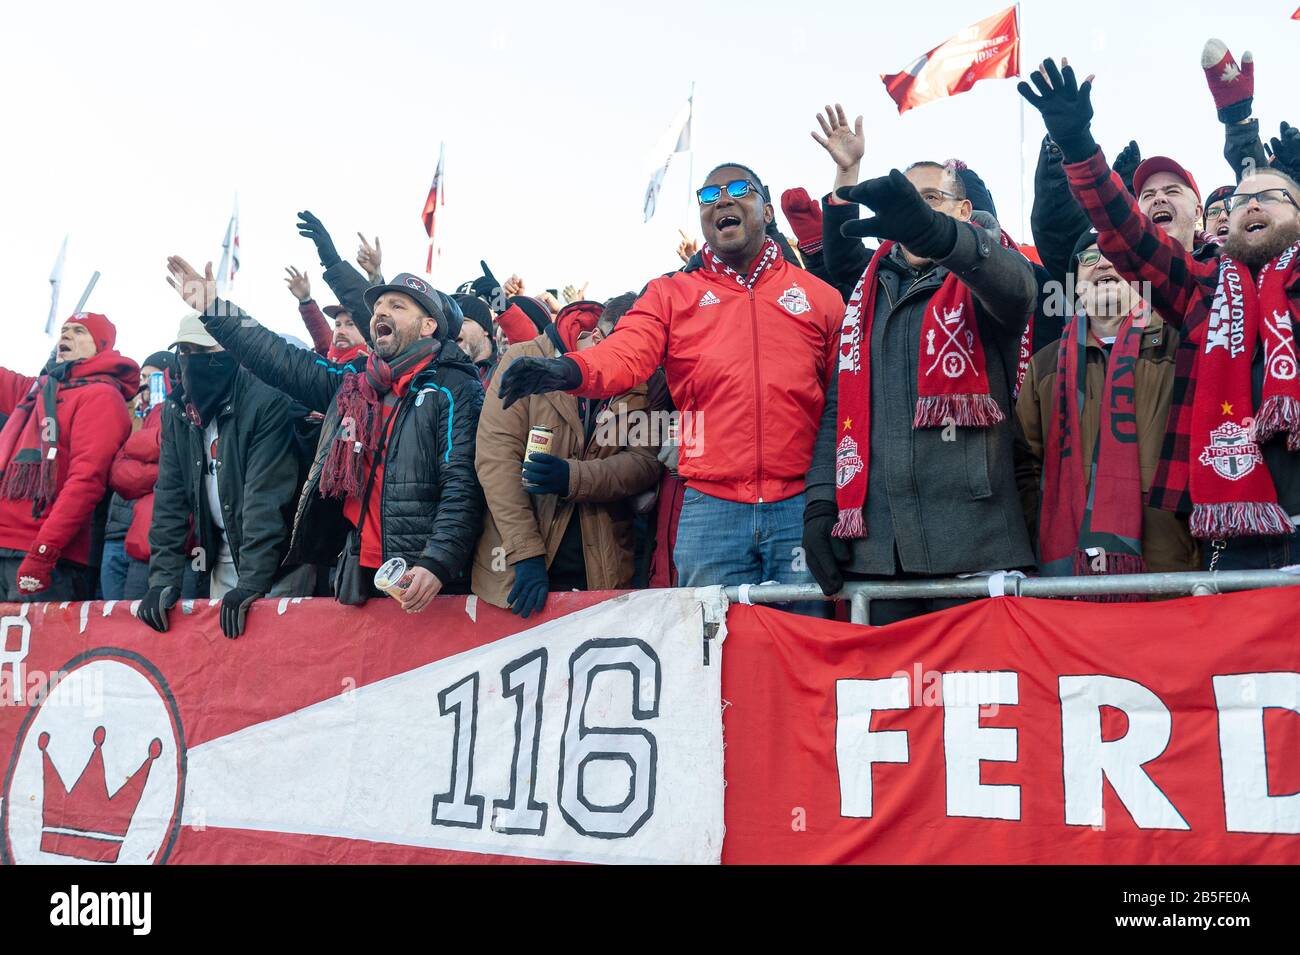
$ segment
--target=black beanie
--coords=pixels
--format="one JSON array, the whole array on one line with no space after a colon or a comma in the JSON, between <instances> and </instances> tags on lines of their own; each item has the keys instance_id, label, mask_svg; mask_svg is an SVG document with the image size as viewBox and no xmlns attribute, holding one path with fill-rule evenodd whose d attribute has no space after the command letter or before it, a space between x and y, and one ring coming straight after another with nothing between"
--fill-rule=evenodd
<instances>
[{"instance_id":1,"label":"black beanie","mask_svg":"<svg viewBox=\"0 0 1300 955\"><path fill-rule=\"evenodd\" d=\"M1068 273L1077 279L1078 255L1092 246L1097 244L1098 234L1096 230L1090 228L1081 234L1074 244L1067 266Z\"/></svg>"},{"instance_id":2,"label":"black beanie","mask_svg":"<svg viewBox=\"0 0 1300 955\"><path fill-rule=\"evenodd\" d=\"M957 169L957 174L963 185L967 198L972 204L973 211L983 211L997 217L997 212L990 192L983 181L975 171L967 167L962 167Z\"/></svg>"},{"instance_id":3,"label":"black beanie","mask_svg":"<svg viewBox=\"0 0 1300 955\"><path fill-rule=\"evenodd\" d=\"M171 351L158 351L148 356L141 365L141 367L152 366L168 374L173 380L177 379L179 372L176 356Z\"/></svg>"},{"instance_id":4,"label":"black beanie","mask_svg":"<svg viewBox=\"0 0 1300 955\"><path fill-rule=\"evenodd\" d=\"M452 296L460 306L463 314L466 319L474 322L482 327L489 337L493 334L492 312L486 303L474 294L457 293Z\"/></svg>"},{"instance_id":5,"label":"black beanie","mask_svg":"<svg viewBox=\"0 0 1300 955\"><path fill-rule=\"evenodd\" d=\"M543 332L552 321L549 311L536 299L523 295L518 295L508 298L508 304L518 306L536 327L539 333Z\"/></svg>"}]
</instances>

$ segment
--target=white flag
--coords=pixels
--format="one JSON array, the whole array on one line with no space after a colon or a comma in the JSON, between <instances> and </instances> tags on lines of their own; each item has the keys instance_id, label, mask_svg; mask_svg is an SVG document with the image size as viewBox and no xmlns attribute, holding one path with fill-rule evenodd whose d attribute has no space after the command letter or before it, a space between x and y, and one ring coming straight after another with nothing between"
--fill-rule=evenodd
<instances>
[{"instance_id":1,"label":"white flag","mask_svg":"<svg viewBox=\"0 0 1300 955\"><path fill-rule=\"evenodd\" d=\"M222 253L220 269L216 277L219 297L225 298L240 265L238 210L238 200L236 195L233 211L222 244Z\"/></svg>"},{"instance_id":2,"label":"white flag","mask_svg":"<svg viewBox=\"0 0 1300 955\"><path fill-rule=\"evenodd\" d=\"M51 287L51 301L49 314L47 319L46 334L53 336L58 328L58 302L60 294L68 241L66 234L48 280Z\"/></svg>"},{"instance_id":3,"label":"white flag","mask_svg":"<svg viewBox=\"0 0 1300 955\"><path fill-rule=\"evenodd\" d=\"M658 192L674 155L691 150L691 125L693 110L693 93L675 117L652 154L655 160L667 150L667 157L661 164L654 167L645 195L643 205L645 222L649 222L655 211Z\"/></svg>"}]
</instances>

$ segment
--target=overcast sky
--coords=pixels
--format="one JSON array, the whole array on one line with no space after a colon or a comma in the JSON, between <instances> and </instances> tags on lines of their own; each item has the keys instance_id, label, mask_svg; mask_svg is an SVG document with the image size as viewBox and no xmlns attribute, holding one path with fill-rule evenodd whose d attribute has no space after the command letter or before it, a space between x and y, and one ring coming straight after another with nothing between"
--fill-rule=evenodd
<instances>
[{"instance_id":1,"label":"overcast sky","mask_svg":"<svg viewBox=\"0 0 1300 955\"><path fill-rule=\"evenodd\" d=\"M426 244L420 216L441 141L446 141L446 207L439 213L437 284L446 290L475 274L483 257L501 279L518 272L531 290L590 282L590 297L611 297L676 266L677 226L699 234L691 190L714 164L735 160L755 167L774 192L800 184L817 196L830 185L834 166L809 135L817 109L837 100L865 116L868 140L864 177L919 159L963 158L987 180L1007 229L1020 239L1020 104L1014 80L981 82L973 91L898 116L880 81L963 27L1004 8L1002 0L895 2L499 2L130 2L9 5L0 39L5 141L0 182L0 252L6 289L4 365L35 374L48 352L49 273L65 233L71 235L60 312L66 318L94 268L103 274L89 305L118 324L120 349L138 360L170 342L185 308L164 280L169 253L216 265L235 193L240 203L242 266L230 297L269 327L306 337L282 278L284 265L307 266L319 301L332 302L312 247L294 228L296 211L309 208L323 219L346 259L354 257L357 230L383 238L385 274L424 269ZM1299 0L1063 3L1031 0L1022 6L1024 72L1044 56L1066 54L1083 73L1095 72L1096 137L1111 157L1132 137L1146 154L1171 153L1191 169L1205 191L1229 181L1220 132L1198 62L1204 39L1219 35L1237 55L1253 49L1257 64L1256 112L1273 136L1280 120L1300 121L1293 94L1299 78L1300 22L1288 19ZM642 200L651 167L650 151L686 97L695 80L694 157L676 156L651 224L642 224ZM1026 188L1030 187L1042 121L1029 109L1024 116Z\"/></svg>"}]
</instances>

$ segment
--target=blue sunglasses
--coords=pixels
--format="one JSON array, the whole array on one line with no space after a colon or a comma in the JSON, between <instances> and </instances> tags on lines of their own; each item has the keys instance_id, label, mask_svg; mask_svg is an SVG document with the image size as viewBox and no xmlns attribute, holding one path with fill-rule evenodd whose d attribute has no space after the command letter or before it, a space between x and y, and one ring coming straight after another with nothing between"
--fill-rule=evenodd
<instances>
[{"instance_id":1,"label":"blue sunglasses","mask_svg":"<svg viewBox=\"0 0 1300 955\"><path fill-rule=\"evenodd\" d=\"M727 183L725 187L727 193L731 198L739 200L745 198L753 190L758 190L758 186L750 180L744 179L738 179ZM697 190L697 197L700 205L706 205L716 203L721 197L724 186L718 185L707 185Z\"/></svg>"}]
</instances>

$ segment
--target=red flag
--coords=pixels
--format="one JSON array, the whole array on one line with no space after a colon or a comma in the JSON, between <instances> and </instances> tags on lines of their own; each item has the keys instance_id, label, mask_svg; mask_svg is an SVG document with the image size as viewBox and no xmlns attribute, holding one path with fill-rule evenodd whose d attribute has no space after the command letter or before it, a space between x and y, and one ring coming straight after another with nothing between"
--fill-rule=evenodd
<instances>
[{"instance_id":1,"label":"red flag","mask_svg":"<svg viewBox=\"0 0 1300 955\"><path fill-rule=\"evenodd\" d=\"M432 272L436 210L437 206L445 204L445 196L443 184L445 149L445 144L440 144L440 154L431 186L422 211L422 218L426 232L429 238L429 248L426 269L427 275Z\"/></svg>"},{"instance_id":2,"label":"red flag","mask_svg":"<svg viewBox=\"0 0 1300 955\"><path fill-rule=\"evenodd\" d=\"M1300 8L1297 9L1292 15L1291 19L1296 20L1300 20Z\"/></svg>"},{"instance_id":3,"label":"red flag","mask_svg":"<svg viewBox=\"0 0 1300 955\"><path fill-rule=\"evenodd\" d=\"M940 45L920 57L902 73L881 76L889 95L898 105L899 113L934 100L967 91L979 80L1019 76L1019 29L1017 8L1013 6L964 29Z\"/></svg>"}]
</instances>

